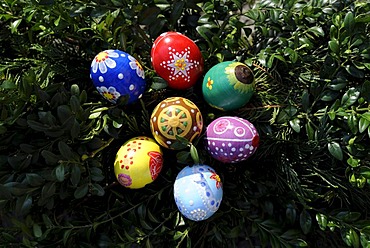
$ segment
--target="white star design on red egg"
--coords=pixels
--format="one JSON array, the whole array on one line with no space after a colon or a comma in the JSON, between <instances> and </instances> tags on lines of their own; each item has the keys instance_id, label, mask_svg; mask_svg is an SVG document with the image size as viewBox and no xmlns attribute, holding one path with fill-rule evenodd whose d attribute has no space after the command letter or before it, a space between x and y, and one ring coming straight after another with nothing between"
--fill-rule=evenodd
<instances>
[{"instance_id":1,"label":"white star design on red egg","mask_svg":"<svg viewBox=\"0 0 370 248\"><path fill-rule=\"evenodd\" d=\"M190 47L185 48L185 51L177 52L176 49L170 47L168 48L170 57L169 55L170 60L166 61L163 61L159 64L170 71L171 75L168 80L175 80L181 76L183 78L187 81L190 81L190 77L189 72L190 69L196 68L200 65L198 61L191 60L189 59L190 53Z\"/></svg>"}]
</instances>

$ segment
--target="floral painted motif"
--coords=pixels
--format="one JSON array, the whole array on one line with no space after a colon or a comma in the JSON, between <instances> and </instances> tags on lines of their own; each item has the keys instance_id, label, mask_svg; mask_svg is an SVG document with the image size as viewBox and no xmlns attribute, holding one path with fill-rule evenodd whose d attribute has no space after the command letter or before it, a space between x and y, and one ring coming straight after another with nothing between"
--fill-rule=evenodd
<instances>
[{"instance_id":1,"label":"floral painted motif","mask_svg":"<svg viewBox=\"0 0 370 248\"><path fill-rule=\"evenodd\" d=\"M121 95L120 94L118 91L116 91L115 87L110 86L108 89L104 86L100 86L102 87L97 87L98 92L106 99L110 101L111 102L116 103L116 102Z\"/></svg>"},{"instance_id":2,"label":"floral painted motif","mask_svg":"<svg viewBox=\"0 0 370 248\"><path fill-rule=\"evenodd\" d=\"M243 64L239 62L234 62L230 64L225 68L225 74L226 74L229 81L230 85L233 85L234 89L239 92L245 94L249 93L254 91L255 84L252 82L254 81L246 83L239 80L236 75L236 71L238 66L244 68L249 68Z\"/></svg>"},{"instance_id":3,"label":"floral painted motif","mask_svg":"<svg viewBox=\"0 0 370 248\"><path fill-rule=\"evenodd\" d=\"M119 56L119 54L113 50L106 50L104 51L99 53L93 60L91 65L93 73L97 73L98 69L103 74L107 72L108 68L112 69L116 67L116 62L112 59L110 58L118 58Z\"/></svg>"},{"instance_id":4,"label":"floral painted motif","mask_svg":"<svg viewBox=\"0 0 370 248\"><path fill-rule=\"evenodd\" d=\"M132 180L130 176L126 174L122 173L121 172L118 176L118 180L120 184L126 187L128 187L132 184Z\"/></svg>"},{"instance_id":5,"label":"floral painted motif","mask_svg":"<svg viewBox=\"0 0 370 248\"><path fill-rule=\"evenodd\" d=\"M212 174L210 177L210 179L212 179L216 181L216 188L219 189L222 185L221 180L219 176L220 175L218 175L213 171L209 169L209 170Z\"/></svg>"},{"instance_id":6,"label":"floral painted motif","mask_svg":"<svg viewBox=\"0 0 370 248\"><path fill-rule=\"evenodd\" d=\"M130 61L129 64L131 68L131 69L136 70L137 75L142 78L145 79L145 74L143 69L141 65L135 58L130 55L128 57Z\"/></svg>"},{"instance_id":7,"label":"floral painted motif","mask_svg":"<svg viewBox=\"0 0 370 248\"><path fill-rule=\"evenodd\" d=\"M163 160L161 152L151 151L147 153L150 158L149 164L152 180L155 180L158 176L162 168Z\"/></svg>"},{"instance_id":8,"label":"floral painted motif","mask_svg":"<svg viewBox=\"0 0 370 248\"><path fill-rule=\"evenodd\" d=\"M208 87L211 91L212 89L213 86L212 86L214 82L213 79L212 81L210 77L208 77L207 82L207 89Z\"/></svg>"},{"instance_id":9,"label":"floral painted motif","mask_svg":"<svg viewBox=\"0 0 370 248\"><path fill-rule=\"evenodd\" d=\"M227 129L229 125L229 121L225 120L221 120L217 122L214 128L215 128L215 131L219 132L223 132Z\"/></svg>"}]
</instances>

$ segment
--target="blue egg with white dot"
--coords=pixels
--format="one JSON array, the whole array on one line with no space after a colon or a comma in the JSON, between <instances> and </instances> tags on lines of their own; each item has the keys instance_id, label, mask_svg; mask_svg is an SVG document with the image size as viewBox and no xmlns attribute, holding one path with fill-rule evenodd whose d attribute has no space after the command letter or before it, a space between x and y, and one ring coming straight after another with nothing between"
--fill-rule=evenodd
<instances>
[{"instance_id":1,"label":"blue egg with white dot","mask_svg":"<svg viewBox=\"0 0 370 248\"><path fill-rule=\"evenodd\" d=\"M210 166L198 164L199 165L188 166L182 169L177 176L174 185L174 198L177 206L182 215L191 220L196 221L201 221L209 218L219 209L223 195L222 183L218 174Z\"/></svg>"},{"instance_id":2,"label":"blue egg with white dot","mask_svg":"<svg viewBox=\"0 0 370 248\"><path fill-rule=\"evenodd\" d=\"M145 74L142 66L134 57L125 52L118 50L105 50L96 55L91 64L90 73L90 77L92 80L94 85L99 93L107 100L115 105L120 97L128 97L127 105L138 100L144 92L146 87Z\"/></svg>"}]
</instances>

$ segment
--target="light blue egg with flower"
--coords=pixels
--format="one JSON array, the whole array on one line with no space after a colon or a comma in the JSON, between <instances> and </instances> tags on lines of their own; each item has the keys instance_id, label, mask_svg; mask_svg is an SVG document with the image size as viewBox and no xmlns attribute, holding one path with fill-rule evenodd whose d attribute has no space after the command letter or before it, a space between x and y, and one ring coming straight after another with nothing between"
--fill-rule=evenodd
<instances>
[{"instance_id":1,"label":"light blue egg with flower","mask_svg":"<svg viewBox=\"0 0 370 248\"><path fill-rule=\"evenodd\" d=\"M144 92L146 87L145 74L142 66L134 57L125 52L118 50L105 50L96 55L91 64L90 73L90 78L92 79L93 83L97 90L104 98L112 103L116 104L121 97L129 96L127 104L133 103L138 100Z\"/></svg>"},{"instance_id":2,"label":"light blue egg with flower","mask_svg":"<svg viewBox=\"0 0 370 248\"><path fill-rule=\"evenodd\" d=\"M219 208L222 200L223 194L222 184L219 175L210 166L198 164L199 165L188 166L182 169L177 176L174 185L174 198L177 206L182 215L191 220L196 221L201 221L210 218Z\"/></svg>"}]
</instances>

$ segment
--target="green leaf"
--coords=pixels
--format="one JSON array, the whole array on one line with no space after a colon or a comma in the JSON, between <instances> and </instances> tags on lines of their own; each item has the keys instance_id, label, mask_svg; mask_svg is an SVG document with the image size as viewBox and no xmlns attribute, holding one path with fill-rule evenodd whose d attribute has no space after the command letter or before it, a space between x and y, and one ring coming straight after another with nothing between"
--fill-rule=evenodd
<instances>
[{"instance_id":1,"label":"green leaf","mask_svg":"<svg viewBox=\"0 0 370 248\"><path fill-rule=\"evenodd\" d=\"M286 210L286 217L289 223L292 224L295 222L296 218L296 211L294 207L290 204L289 204Z\"/></svg>"},{"instance_id":2,"label":"green leaf","mask_svg":"<svg viewBox=\"0 0 370 248\"><path fill-rule=\"evenodd\" d=\"M307 30L313 33L317 36L324 36L325 34L324 29L323 31L322 27L314 26L316 27L312 27Z\"/></svg>"},{"instance_id":3,"label":"green leaf","mask_svg":"<svg viewBox=\"0 0 370 248\"><path fill-rule=\"evenodd\" d=\"M315 132L312 126L308 121L305 126L307 135L309 140L314 140L314 134Z\"/></svg>"},{"instance_id":4,"label":"green leaf","mask_svg":"<svg viewBox=\"0 0 370 248\"><path fill-rule=\"evenodd\" d=\"M300 226L304 234L308 234L311 228L312 224L312 220L311 216L308 212L308 211L304 209L301 213L300 216Z\"/></svg>"},{"instance_id":5,"label":"green leaf","mask_svg":"<svg viewBox=\"0 0 370 248\"><path fill-rule=\"evenodd\" d=\"M55 172L55 174L58 181L60 182L64 181L65 173L65 171L64 164L60 164L56 167Z\"/></svg>"},{"instance_id":6,"label":"green leaf","mask_svg":"<svg viewBox=\"0 0 370 248\"><path fill-rule=\"evenodd\" d=\"M348 107L354 104L357 100L360 94L360 92L356 89L354 88L350 88L343 96L341 100L341 105L344 107Z\"/></svg>"},{"instance_id":7,"label":"green leaf","mask_svg":"<svg viewBox=\"0 0 370 248\"><path fill-rule=\"evenodd\" d=\"M184 5L185 7L185 2L181 1L175 1L172 6L171 11L170 17L172 25L174 25L179 19L183 11Z\"/></svg>"},{"instance_id":8,"label":"green leaf","mask_svg":"<svg viewBox=\"0 0 370 248\"><path fill-rule=\"evenodd\" d=\"M39 175L35 173L28 173L27 172L26 177L28 184L34 187L35 186L39 186L43 184L44 182L44 178Z\"/></svg>"},{"instance_id":9,"label":"green leaf","mask_svg":"<svg viewBox=\"0 0 370 248\"><path fill-rule=\"evenodd\" d=\"M42 232L41 227L37 224L35 223L33 226L33 233L36 238L40 238L42 236Z\"/></svg>"},{"instance_id":10,"label":"green leaf","mask_svg":"<svg viewBox=\"0 0 370 248\"><path fill-rule=\"evenodd\" d=\"M369 117L365 117L362 115L359 120L359 132L362 133L365 131L366 131L370 124L370 120L367 118L369 118L370 118L370 114L369 112Z\"/></svg>"},{"instance_id":11,"label":"green leaf","mask_svg":"<svg viewBox=\"0 0 370 248\"><path fill-rule=\"evenodd\" d=\"M334 39L333 39L328 42L328 43L330 50L336 54L339 54L339 44L338 40Z\"/></svg>"},{"instance_id":12,"label":"green leaf","mask_svg":"<svg viewBox=\"0 0 370 248\"><path fill-rule=\"evenodd\" d=\"M352 114L354 113L350 114L347 120L347 123L350 129L353 134L357 134L358 130L359 123L358 122L357 114Z\"/></svg>"},{"instance_id":13,"label":"green leaf","mask_svg":"<svg viewBox=\"0 0 370 248\"><path fill-rule=\"evenodd\" d=\"M289 123L293 130L298 133L300 132L300 120L297 118L294 119L289 121Z\"/></svg>"},{"instance_id":14,"label":"green leaf","mask_svg":"<svg viewBox=\"0 0 370 248\"><path fill-rule=\"evenodd\" d=\"M181 163L186 163L186 162L190 155L190 152L186 151L181 151L177 153L176 156L177 160Z\"/></svg>"},{"instance_id":15,"label":"green leaf","mask_svg":"<svg viewBox=\"0 0 370 248\"><path fill-rule=\"evenodd\" d=\"M86 195L88 191L88 184L83 184L85 185L82 185L77 188L76 189L74 193L74 197L77 199L83 198Z\"/></svg>"},{"instance_id":16,"label":"green leaf","mask_svg":"<svg viewBox=\"0 0 370 248\"><path fill-rule=\"evenodd\" d=\"M198 152L196 148L193 144L191 144L190 149L190 155L194 162L194 164L199 164L200 162Z\"/></svg>"},{"instance_id":17,"label":"green leaf","mask_svg":"<svg viewBox=\"0 0 370 248\"><path fill-rule=\"evenodd\" d=\"M66 245L68 241L70 235L72 231L72 229L67 229L69 230L64 231L63 236L63 244Z\"/></svg>"},{"instance_id":18,"label":"green leaf","mask_svg":"<svg viewBox=\"0 0 370 248\"><path fill-rule=\"evenodd\" d=\"M106 193L105 192L102 186L96 183L92 184L92 187L91 192L93 195L102 196Z\"/></svg>"},{"instance_id":19,"label":"green leaf","mask_svg":"<svg viewBox=\"0 0 370 248\"><path fill-rule=\"evenodd\" d=\"M343 24L345 29L348 31L346 32L352 33L352 32L354 28L355 22L354 17L352 12L348 12L345 17L344 20Z\"/></svg>"},{"instance_id":20,"label":"green leaf","mask_svg":"<svg viewBox=\"0 0 370 248\"><path fill-rule=\"evenodd\" d=\"M71 174L70 178L72 185L77 186L80 181L81 175L81 171L79 165L72 165Z\"/></svg>"},{"instance_id":21,"label":"green leaf","mask_svg":"<svg viewBox=\"0 0 370 248\"><path fill-rule=\"evenodd\" d=\"M55 194L56 190L56 186L54 182L50 182L48 183L43 186L41 194L42 198L46 199L51 197Z\"/></svg>"},{"instance_id":22,"label":"green leaf","mask_svg":"<svg viewBox=\"0 0 370 248\"><path fill-rule=\"evenodd\" d=\"M4 80L1 85L0 88L9 90L11 89L15 89L17 88L16 84L12 81L8 80Z\"/></svg>"},{"instance_id":23,"label":"green leaf","mask_svg":"<svg viewBox=\"0 0 370 248\"><path fill-rule=\"evenodd\" d=\"M16 33L19 25L20 25L20 24L22 20L23 19L18 19L14 21L10 24L11 33Z\"/></svg>"},{"instance_id":24,"label":"green leaf","mask_svg":"<svg viewBox=\"0 0 370 248\"><path fill-rule=\"evenodd\" d=\"M316 219L320 228L320 229L324 231L326 228L328 222L327 217L326 215L319 213L316 214Z\"/></svg>"},{"instance_id":25,"label":"green leaf","mask_svg":"<svg viewBox=\"0 0 370 248\"><path fill-rule=\"evenodd\" d=\"M365 76L364 72L356 68L356 66L352 65L347 65L345 68L348 73L354 77L358 78L362 78L361 79L365 77Z\"/></svg>"},{"instance_id":26,"label":"green leaf","mask_svg":"<svg viewBox=\"0 0 370 248\"><path fill-rule=\"evenodd\" d=\"M338 142L333 141L329 143L328 144L328 149L331 155L335 158L339 160L342 160L343 158L343 153L341 147Z\"/></svg>"},{"instance_id":27,"label":"green leaf","mask_svg":"<svg viewBox=\"0 0 370 248\"><path fill-rule=\"evenodd\" d=\"M68 160L66 161L72 160L74 155L73 156L72 149L63 141L59 141L58 146L59 151L64 158L64 159Z\"/></svg>"},{"instance_id":28,"label":"green leaf","mask_svg":"<svg viewBox=\"0 0 370 248\"><path fill-rule=\"evenodd\" d=\"M51 152L47 150L42 150L41 153L42 157L44 158L47 165L53 165L57 164L60 159L60 157Z\"/></svg>"}]
</instances>

